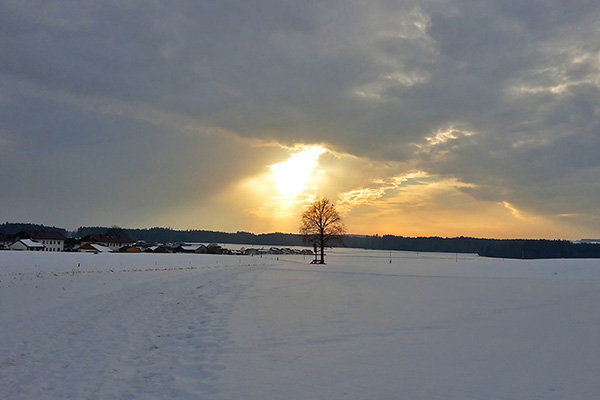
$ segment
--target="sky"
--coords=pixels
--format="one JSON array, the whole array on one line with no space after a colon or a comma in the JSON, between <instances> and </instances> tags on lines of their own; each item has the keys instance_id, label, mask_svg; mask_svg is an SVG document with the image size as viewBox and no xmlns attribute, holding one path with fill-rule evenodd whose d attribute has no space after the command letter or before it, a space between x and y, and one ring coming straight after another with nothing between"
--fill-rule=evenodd
<instances>
[{"instance_id":1,"label":"sky","mask_svg":"<svg viewBox=\"0 0 600 400\"><path fill-rule=\"evenodd\" d=\"M38 1L0 0L0 222L34 222L74 229L81 226L162 227L255 232L298 232L302 209L318 196L327 196L341 212L349 233L414 236L575 239L600 237L600 7L596 0L416 1L381 0L263 1L230 0L214 1Z\"/></svg>"}]
</instances>

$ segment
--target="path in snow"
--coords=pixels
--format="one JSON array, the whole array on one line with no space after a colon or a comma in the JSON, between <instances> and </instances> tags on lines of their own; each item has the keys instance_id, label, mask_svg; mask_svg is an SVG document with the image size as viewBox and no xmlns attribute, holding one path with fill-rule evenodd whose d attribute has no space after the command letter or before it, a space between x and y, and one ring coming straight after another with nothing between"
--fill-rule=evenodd
<instances>
[{"instance_id":1,"label":"path in snow","mask_svg":"<svg viewBox=\"0 0 600 400\"><path fill-rule=\"evenodd\" d=\"M166 271L159 268L97 267L91 272L69 273L54 265L51 270L32 269L25 266L17 276L11 268L4 268L0 290L0 301L4 301L0 347L0 399L204 399L214 393L214 382L223 366L219 361L219 356L230 335L227 325L231 310L244 287L236 282L239 275L258 267L241 265L237 258L227 266L223 257L220 264L196 267L189 266ZM30 307L20 307L15 297L21 298ZM44 296L52 306L43 306ZM31 296L40 296L39 301L32 301ZM7 303L13 303L9 310Z\"/></svg>"}]
</instances>

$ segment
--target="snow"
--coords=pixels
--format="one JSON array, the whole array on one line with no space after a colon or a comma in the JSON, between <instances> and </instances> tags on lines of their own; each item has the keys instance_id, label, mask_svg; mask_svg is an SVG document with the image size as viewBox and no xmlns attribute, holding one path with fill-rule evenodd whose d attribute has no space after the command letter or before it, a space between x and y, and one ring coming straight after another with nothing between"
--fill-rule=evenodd
<instances>
[{"instance_id":1,"label":"snow","mask_svg":"<svg viewBox=\"0 0 600 400\"><path fill-rule=\"evenodd\" d=\"M299 255L261 257L187 254L157 254L0 252L0 398L12 399L400 399L597 399L600 387L597 377L600 366L600 260L505 260L481 258L474 255L372 251L355 249L330 249L326 265L309 265L310 258Z\"/></svg>"},{"instance_id":2,"label":"snow","mask_svg":"<svg viewBox=\"0 0 600 400\"><path fill-rule=\"evenodd\" d=\"M45 247L41 243L34 241L30 239L21 239L21 242L25 244L25 245L30 248L34 248L38 247L41 248Z\"/></svg>"}]
</instances>

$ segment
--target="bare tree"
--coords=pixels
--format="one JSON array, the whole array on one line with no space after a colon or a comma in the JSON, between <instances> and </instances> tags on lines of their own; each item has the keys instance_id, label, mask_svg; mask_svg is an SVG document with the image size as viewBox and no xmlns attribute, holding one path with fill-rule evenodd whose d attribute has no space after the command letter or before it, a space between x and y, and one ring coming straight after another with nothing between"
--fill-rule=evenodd
<instances>
[{"instance_id":1,"label":"bare tree","mask_svg":"<svg viewBox=\"0 0 600 400\"><path fill-rule=\"evenodd\" d=\"M326 197L320 197L310 204L302 214L300 232L304 237L305 241L314 243L320 250L320 264L325 264L324 257L324 248L335 241L340 241L346 229L334 205Z\"/></svg>"}]
</instances>

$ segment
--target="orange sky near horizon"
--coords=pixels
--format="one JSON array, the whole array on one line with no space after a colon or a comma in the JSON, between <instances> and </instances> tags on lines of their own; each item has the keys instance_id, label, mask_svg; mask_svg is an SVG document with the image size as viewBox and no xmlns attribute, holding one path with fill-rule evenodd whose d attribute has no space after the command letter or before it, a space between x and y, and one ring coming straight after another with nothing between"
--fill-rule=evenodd
<instances>
[{"instance_id":1,"label":"orange sky near horizon","mask_svg":"<svg viewBox=\"0 0 600 400\"><path fill-rule=\"evenodd\" d=\"M380 163L327 149L324 144L290 146L275 146L279 157L285 160L266 165L257 174L246 176L230 185L201 206L193 205L186 211L167 214L164 223L177 229L201 229L229 231L248 231L259 234L273 232L298 233L301 211L318 196L325 196L335 203L343 218L349 234L369 235L428 236L454 237L463 236L507 239L512 238L580 239L594 236L593 231L582 232L580 228L569 223L572 217L543 215L508 202L478 200L463 189L475 186L450 177L432 176L423 171L411 170L400 163ZM181 219L181 215L198 215L198 221L191 217ZM200 228L190 228L191 224Z\"/></svg>"}]
</instances>

